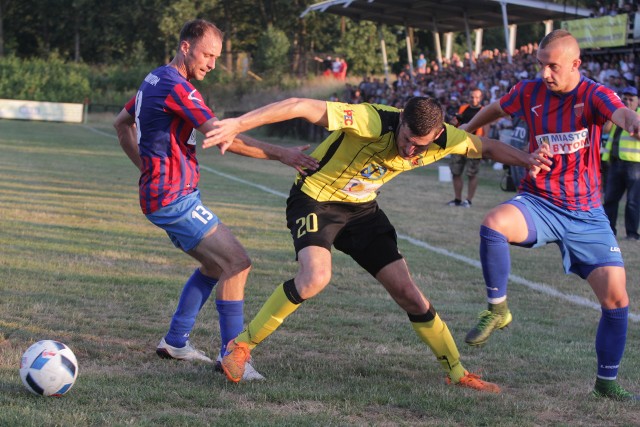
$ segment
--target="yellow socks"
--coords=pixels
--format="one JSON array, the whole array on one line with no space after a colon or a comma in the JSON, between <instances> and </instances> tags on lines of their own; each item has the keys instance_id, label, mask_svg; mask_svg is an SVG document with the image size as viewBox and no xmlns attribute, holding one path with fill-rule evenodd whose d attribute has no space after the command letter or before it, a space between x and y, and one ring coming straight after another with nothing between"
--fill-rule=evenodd
<instances>
[{"instance_id":1,"label":"yellow socks","mask_svg":"<svg viewBox=\"0 0 640 427\"><path fill-rule=\"evenodd\" d=\"M421 340L428 345L453 383L457 383L465 374L465 370L460 361L460 356L454 340L446 324L442 321L436 312L434 319L424 322L411 322L413 328Z\"/></svg>"},{"instance_id":2,"label":"yellow socks","mask_svg":"<svg viewBox=\"0 0 640 427\"><path fill-rule=\"evenodd\" d=\"M295 311L303 300L297 293L293 280L290 280L278 286L249 324L247 328L234 340L238 343L243 342L247 343L250 349L255 348L257 344L265 339L281 325L285 318Z\"/></svg>"}]
</instances>

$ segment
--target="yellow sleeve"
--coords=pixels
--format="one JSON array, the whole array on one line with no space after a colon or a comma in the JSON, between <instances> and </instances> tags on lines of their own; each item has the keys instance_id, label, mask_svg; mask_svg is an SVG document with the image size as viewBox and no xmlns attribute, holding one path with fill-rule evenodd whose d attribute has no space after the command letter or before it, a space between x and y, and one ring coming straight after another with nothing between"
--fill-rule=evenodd
<instances>
[{"instance_id":1,"label":"yellow sleeve","mask_svg":"<svg viewBox=\"0 0 640 427\"><path fill-rule=\"evenodd\" d=\"M482 158L482 143L479 137L445 123L447 134L447 150L450 150L448 154L458 154L474 159Z\"/></svg>"},{"instance_id":2,"label":"yellow sleeve","mask_svg":"<svg viewBox=\"0 0 640 427\"><path fill-rule=\"evenodd\" d=\"M339 130L365 138L375 138L380 136L382 124L378 112L369 104L350 104L338 102L327 102L328 130L331 131Z\"/></svg>"}]
</instances>

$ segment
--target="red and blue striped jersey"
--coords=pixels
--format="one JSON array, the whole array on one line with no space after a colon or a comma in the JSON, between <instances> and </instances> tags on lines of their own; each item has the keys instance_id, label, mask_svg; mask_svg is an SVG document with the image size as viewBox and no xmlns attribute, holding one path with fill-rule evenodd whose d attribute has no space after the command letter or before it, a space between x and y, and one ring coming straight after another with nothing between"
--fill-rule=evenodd
<instances>
[{"instance_id":1,"label":"red and blue striped jersey","mask_svg":"<svg viewBox=\"0 0 640 427\"><path fill-rule=\"evenodd\" d=\"M196 129L215 116L210 108L206 106L201 95L190 82L183 77L175 68L168 66L161 66L146 76L137 93L124 107L135 119L139 151L142 161L143 169L139 182L140 205L144 214L151 213L169 204L177 198L195 191L199 180L199 168L196 156Z\"/></svg>"},{"instance_id":2,"label":"red and blue striped jersey","mask_svg":"<svg viewBox=\"0 0 640 427\"><path fill-rule=\"evenodd\" d=\"M560 95L549 90L541 79L521 81L500 99L500 105L505 113L518 116L525 120L530 130L529 151L534 152L542 142L549 143L553 163L549 172L541 171L535 180L528 175L522 180L520 190L546 199L556 205L566 209L587 211L600 205L600 142L602 126L618 108L623 108L624 104L612 90L587 78L582 77L576 88L569 93Z\"/></svg>"}]
</instances>

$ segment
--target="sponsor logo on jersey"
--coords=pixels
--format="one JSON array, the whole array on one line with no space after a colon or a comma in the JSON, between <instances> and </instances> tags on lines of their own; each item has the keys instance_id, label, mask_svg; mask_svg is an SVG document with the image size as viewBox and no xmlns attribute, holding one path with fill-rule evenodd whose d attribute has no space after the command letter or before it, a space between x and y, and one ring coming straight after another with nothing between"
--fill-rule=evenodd
<instances>
[{"instance_id":1,"label":"sponsor logo on jersey","mask_svg":"<svg viewBox=\"0 0 640 427\"><path fill-rule=\"evenodd\" d=\"M202 103L202 100L194 96L197 90L195 88L194 90L190 92L187 98L190 100L200 102L198 103Z\"/></svg>"},{"instance_id":2,"label":"sponsor logo on jersey","mask_svg":"<svg viewBox=\"0 0 640 427\"><path fill-rule=\"evenodd\" d=\"M383 184L376 184L362 181L354 178L349 181L342 190L346 193L353 197L357 199L363 199L369 196L374 192L380 188Z\"/></svg>"},{"instance_id":3,"label":"sponsor logo on jersey","mask_svg":"<svg viewBox=\"0 0 640 427\"><path fill-rule=\"evenodd\" d=\"M541 135L536 135L536 140L539 145L548 144L553 155L560 154L568 154L573 153L590 146L588 138L589 134L587 129L583 129L578 131L573 132L553 133Z\"/></svg>"},{"instance_id":4,"label":"sponsor logo on jersey","mask_svg":"<svg viewBox=\"0 0 640 427\"><path fill-rule=\"evenodd\" d=\"M157 84L160 80L160 78L155 75L151 73L150 73L145 77L144 81L154 86L158 85Z\"/></svg>"},{"instance_id":5,"label":"sponsor logo on jersey","mask_svg":"<svg viewBox=\"0 0 640 427\"><path fill-rule=\"evenodd\" d=\"M360 171L360 174L365 178L372 180L377 180L382 178L387 172L387 168L374 163L372 163Z\"/></svg>"},{"instance_id":6,"label":"sponsor logo on jersey","mask_svg":"<svg viewBox=\"0 0 640 427\"><path fill-rule=\"evenodd\" d=\"M349 126L353 124L353 110L345 110L343 111L344 115L344 124L345 126Z\"/></svg>"},{"instance_id":7,"label":"sponsor logo on jersey","mask_svg":"<svg viewBox=\"0 0 640 427\"><path fill-rule=\"evenodd\" d=\"M584 103L580 103L574 105L573 109L575 117L581 117L583 113L584 109Z\"/></svg>"},{"instance_id":8,"label":"sponsor logo on jersey","mask_svg":"<svg viewBox=\"0 0 640 427\"><path fill-rule=\"evenodd\" d=\"M539 104L531 108L531 111L537 116L535 117L539 117L538 112L537 114L537 109L541 107L542 105L543 104Z\"/></svg>"},{"instance_id":9,"label":"sponsor logo on jersey","mask_svg":"<svg viewBox=\"0 0 640 427\"><path fill-rule=\"evenodd\" d=\"M618 247L610 247L610 252L621 252L620 248Z\"/></svg>"}]
</instances>

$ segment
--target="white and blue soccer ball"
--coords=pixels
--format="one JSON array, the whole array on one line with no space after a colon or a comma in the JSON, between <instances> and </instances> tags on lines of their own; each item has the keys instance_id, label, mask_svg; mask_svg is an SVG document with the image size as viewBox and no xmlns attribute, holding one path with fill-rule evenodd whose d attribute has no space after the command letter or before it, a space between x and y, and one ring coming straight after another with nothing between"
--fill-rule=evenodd
<instances>
[{"instance_id":1,"label":"white and blue soccer ball","mask_svg":"<svg viewBox=\"0 0 640 427\"><path fill-rule=\"evenodd\" d=\"M75 355L68 346L60 342L52 340L42 340L30 346L22 356L20 367L20 374L22 381L27 389L34 394L44 396L61 396L68 392L75 382L78 375L78 364Z\"/></svg>"}]
</instances>

